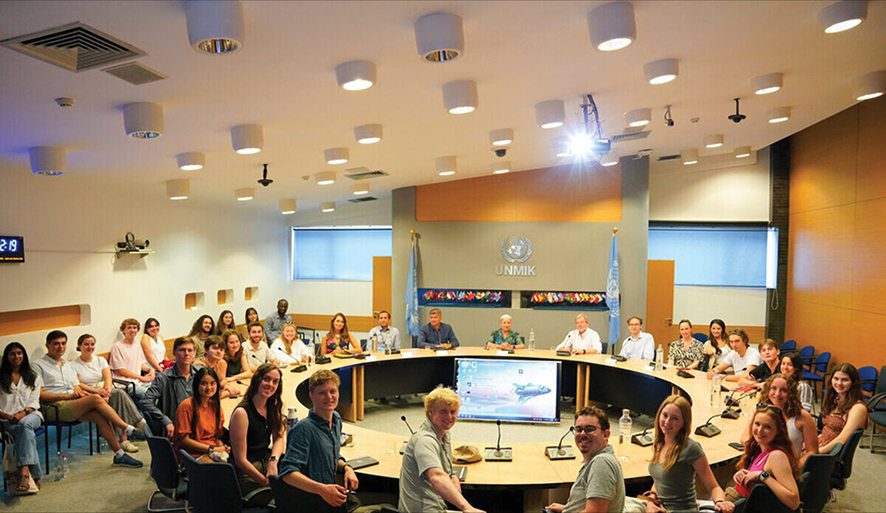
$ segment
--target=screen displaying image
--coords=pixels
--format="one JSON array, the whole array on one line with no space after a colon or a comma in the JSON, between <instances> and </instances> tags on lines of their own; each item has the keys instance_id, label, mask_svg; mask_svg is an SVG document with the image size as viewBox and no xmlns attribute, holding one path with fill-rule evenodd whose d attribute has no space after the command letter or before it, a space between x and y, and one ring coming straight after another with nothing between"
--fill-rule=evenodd
<instances>
[{"instance_id":1,"label":"screen displaying image","mask_svg":"<svg viewBox=\"0 0 886 513\"><path fill-rule=\"evenodd\" d=\"M455 360L455 387L461 402L458 418L474 420L498 420L516 422L559 422L559 390L560 362L527 360L459 358Z\"/></svg>"}]
</instances>

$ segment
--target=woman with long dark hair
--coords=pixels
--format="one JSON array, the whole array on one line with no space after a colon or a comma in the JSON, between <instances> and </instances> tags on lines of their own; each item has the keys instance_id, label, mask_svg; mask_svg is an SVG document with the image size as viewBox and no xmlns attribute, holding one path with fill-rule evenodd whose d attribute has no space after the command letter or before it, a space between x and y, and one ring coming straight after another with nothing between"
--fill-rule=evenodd
<instances>
[{"instance_id":1,"label":"woman with long dark hair","mask_svg":"<svg viewBox=\"0 0 886 513\"><path fill-rule=\"evenodd\" d=\"M236 330L236 325L234 321L233 313L229 310L224 310L220 313L215 329L215 334L221 336L226 330Z\"/></svg>"},{"instance_id":2,"label":"woman with long dark hair","mask_svg":"<svg viewBox=\"0 0 886 513\"><path fill-rule=\"evenodd\" d=\"M166 347L163 338L159 336L160 325L157 319L151 317L146 320L143 326L144 332L141 338L140 343L145 354L146 358L146 363L157 372L161 372L167 368L172 364L171 360L166 358Z\"/></svg>"},{"instance_id":3,"label":"woman with long dark hair","mask_svg":"<svg viewBox=\"0 0 886 513\"><path fill-rule=\"evenodd\" d=\"M722 363L727 354L731 351L725 323L722 319L714 319L710 322L709 329L709 337L703 346L704 351L708 358L708 363L707 368L711 369Z\"/></svg>"},{"instance_id":4,"label":"woman with long dark hair","mask_svg":"<svg viewBox=\"0 0 886 513\"><path fill-rule=\"evenodd\" d=\"M8 429L15 441L14 448L16 464L19 473L15 491L20 494L35 493L40 485L40 480L43 473L39 462L40 458L37 449L35 431L41 426L43 419L40 409L39 398L42 386L42 382L30 365L26 350L19 342L11 342L5 347L0 365L0 420L6 421L9 425ZM32 478L35 486L31 486Z\"/></svg>"},{"instance_id":5,"label":"woman with long dark hair","mask_svg":"<svg viewBox=\"0 0 886 513\"><path fill-rule=\"evenodd\" d=\"M248 307L245 311L244 318L246 323L236 330L240 334L241 342L247 342L250 338L248 330L248 326L253 322L259 322L259 315L256 309L252 307ZM262 337L263 341L268 342L265 335L263 332Z\"/></svg>"},{"instance_id":6,"label":"woman with long dark hair","mask_svg":"<svg viewBox=\"0 0 886 513\"><path fill-rule=\"evenodd\" d=\"M179 449L183 449L194 458L203 461L226 461L230 448L222 442L224 415L220 401L219 377L213 369L204 367L199 369L194 377L192 387L193 396L186 399L178 406L175 416L174 449L181 460Z\"/></svg>"},{"instance_id":7,"label":"woman with long dark hair","mask_svg":"<svg viewBox=\"0 0 886 513\"><path fill-rule=\"evenodd\" d=\"M330 330L324 337L322 343L322 354L352 353L357 354L362 353L362 348L356 340L353 335L349 333L346 318L343 313L336 313L330 323Z\"/></svg>"},{"instance_id":8,"label":"woman with long dark hair","mask_svg":"<svg viewBox=\"0 0 886 513\"><path fill-rule=\"evenodd\" d=\"M867 428L867 408L862 398L861 385L861 378L856 368L852 364L842 363L834 371L822 402L821 415L823 426L818 442L820 453L828 453L837 443L846 444L850 436L854 431Z\"/></svg>"},{"instance_id":9,"label":"woman with long dark hair","mask_svg":"<svg viewBox=\"0 0 886 513\"><path fill-rule=\"evenodd\" d=\"M793 379L797 385L801 406L804 410L811 413L813 411L814 399L814 392L810 384L802 379L803 370L802 359L796 351L782 356L779 368L779 372Z\"/></svg>"}]
</instances>

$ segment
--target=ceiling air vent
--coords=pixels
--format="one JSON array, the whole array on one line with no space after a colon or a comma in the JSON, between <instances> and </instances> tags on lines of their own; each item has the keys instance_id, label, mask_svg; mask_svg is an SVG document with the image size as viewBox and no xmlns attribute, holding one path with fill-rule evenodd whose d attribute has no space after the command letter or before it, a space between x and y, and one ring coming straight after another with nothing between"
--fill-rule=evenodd
<instances>
[{"instance_id":1,"label":"ceiling air vent","mask_svg":"<svg viewBox=\"0 0 886 513\"><path fill-rule=\"evenodd\" d=\"M360 170L352 174L346 174L347 178L354 180L364 180L379 177L388 176L388 173L381 170L371 171L368 170L364 171Z\"/></svg>"},{"instance_id":2,"label":"ceiling air vent","mask_svg":"<svg viewBox=\"0 0 886 513\"><path fill-rule=\"evenodd\" d=\"M625 133L617 135L611 136L611 142L620 142L638 140L647 138L651 132L651 130L644 131L640 131L632 132L634 131L625 130Z\"/></svg>"},{"instance_id":3,"label":"ceiling air vent","mask_svg":"<svg viewBox=\"0 0 886 513\"><path fill-rule=\"evenodd\" d=\"M78 72L106 66L125 60L129 60L146 55L144 51L80 22L70 24L39 32L4 40L0 44L9 48L71 71Z\"/></svg>"},{"instance_id":4,"label":"ceiling air vent","mask_svg":"<svg viewBox=\"0 0 886 513\"><path fill-rule=\"evenodd\" d=\"M352 203L360 203L377 200L377 198L372 196L365 196L367 197L363 197L351 199L347 200Z\"/></svg>"},{"instance_id":5,"label":"ceiling air vent","mask_svg":"<svg viewBox=\"0 0 886 513\"><path fill-rule=\"evenodd\" d=\"M680 159L680 154L676 154L672 155L665 155L658 158L658 162L674 160Z\"/></svg>"},{"instance_id":6,"label":"ceiling air vent","mask_svg":"<svg viewBox=\"0 0 886 513\"><path fill-rule=\"evenodd\" d=\"M108 68L102 70L116 77L126 81L134 85L140 85L165 79L168 77L144 65L134 62L130 62Z\"/></svg>"}]
</instances>

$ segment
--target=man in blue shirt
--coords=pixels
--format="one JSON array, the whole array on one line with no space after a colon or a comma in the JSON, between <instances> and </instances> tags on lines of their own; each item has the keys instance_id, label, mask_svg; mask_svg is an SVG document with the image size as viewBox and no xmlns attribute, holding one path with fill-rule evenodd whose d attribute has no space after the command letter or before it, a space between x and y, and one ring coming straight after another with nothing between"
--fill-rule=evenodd
<instances>
[{"instance_id":1,"label":"man in blue shirt","mask_svg":"<svg viewBox=\"0 0 886 513\"><path fill-rule=\"evenodd\" d=\"M348 492L356 490L359 484L356 474L340 454L340 441L342 429L342 419L335 409L338 405L340 380L335 373L327 369L319 369L309 379L309 393L313 406L307 417L299 422L288 433L286 451L280 463L279 475L284 482L308 493L316 495L332 507L341 507L346 501ZM336 485L335 476L336 471L344 473L344 486Z\"/></svg>"},{"instance_id":2,"label":"man in blue shirt","mask_svg":"<svg viewBox=\"0 0 886 513\"><path fill-rule=\"evenodd\" d=\"M453 331L451 326L442 322L442 315L439 308L433 308L429 314L429 323L421 327L418 342L418 347L422 348L443 349L451 349L459 346L459 342Z\"/></svg>"},{"instance_id":3,"label":"man in blue shirt","mask_svg":"<svg viewBox=\"0 0 886 513\"><path fill-rule=\"evenodd\" d=\"M264 331L269 345L281 335L283 324L292 323L291 317L287 315L288 305L288 301L285 299L280 299L277 303L277 308L276 312L265 319L264 327Z\"/></svg>"}]
</instances>

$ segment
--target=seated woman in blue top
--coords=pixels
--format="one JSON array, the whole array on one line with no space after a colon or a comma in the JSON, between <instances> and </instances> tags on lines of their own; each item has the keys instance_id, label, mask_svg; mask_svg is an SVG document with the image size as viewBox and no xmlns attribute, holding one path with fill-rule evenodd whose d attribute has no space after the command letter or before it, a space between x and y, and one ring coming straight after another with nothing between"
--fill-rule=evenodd
<instances>
[{"instance_id":1,"label":"seated woman in blue top","mask_svg":"<svg viewBox=\"0 0 886 513\"><path fill-rule=\"evenodd\" d=\"M322 354L331 354L346 353L357 354L362 353L362 349L360 345L348 330L346 318L343 313L336 313L331 321L330 331L324 337L322 341L321 348Z\"/></svg>"},{"instance_id":2,"label":"seated woman in blue top","mask_svg":"<svg viewBox=\"0 0 886 513\"><path fill-rule=\"evenodd\" d=\"M669 512L698 511L695 484L696 472L710 492L716 510L726 513L733 512L734 503L726 501L726 496L713 474L703 449L699 443L689 438L691 430L691 407L687 399L678 395L672 395L665 399L657 413L655 423L655 438L653 455L648 466L648 470L654 481L652 490L663 503L664 508L656 506L652 501L647 502L647 513Z\"/></svg>"},{"instance_id":3,"label":"seated woman in blue top","mask_svg":"<svg viewBox=\"0 0 886 513\"><path fill-rule=\"evenodd\" d=\"M487 349L500 349L504 350L513 349L522 349L525 347L520 338L519 333L511 331L512 317L507 314L503 314L500 319L500 328L492 332L486 344Z\"/></svg>"}]
</instances>

